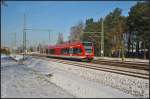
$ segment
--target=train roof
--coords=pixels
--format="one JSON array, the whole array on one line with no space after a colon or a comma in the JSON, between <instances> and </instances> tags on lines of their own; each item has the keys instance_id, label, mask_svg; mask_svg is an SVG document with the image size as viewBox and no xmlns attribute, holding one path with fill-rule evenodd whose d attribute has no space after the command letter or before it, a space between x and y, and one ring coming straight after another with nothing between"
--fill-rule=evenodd
<instances>
[{"instance_id":1,"label":"train roof","mask_svg":"<svg viewBox=\"0 0 150 99\"><path fill-rule=\"evenodd\" d=\"M81 45L83 42L80 41L75 41L71 42L66 42L62 44L50 45L49 44L48 48L57 48L55 47L59 48L58 47L70 46ZM92 43L90 42L84 42L85 43Z\"/></svg>"},{"instance_id":2,"label":"train roof","mask_svg":"<svg viewBox=\"0 0 150 99\"><path fill-rule=\"evenodd\" d=\"M47 47L50 48L62 47L67 46L73 46L78 44L82 44L81 43L80 41L76 41L74 42L66 42L62 44L50 45Z\"/></svg>"}]
</instances>

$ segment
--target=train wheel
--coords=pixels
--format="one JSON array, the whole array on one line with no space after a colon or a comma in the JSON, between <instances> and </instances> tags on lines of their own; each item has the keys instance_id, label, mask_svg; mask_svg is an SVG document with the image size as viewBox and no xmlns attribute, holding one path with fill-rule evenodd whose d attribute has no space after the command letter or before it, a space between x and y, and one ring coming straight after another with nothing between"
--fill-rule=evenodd
<instances>
[{"instance_id":1,"label":"train wheel","mask_svg":"<svg viewBox=\"0 0 150 99\"><path fill-rule=\"evenodd\" d=\"M90 59L84 58L86 59L82 59L82 62L90 62L94 59Z\"/></svg>"},{"instance_id":2,"label":"train wheel","mask_svg":"<svg viewBox=\"0 0 150 99\"><path fill-rule=\"evenodd\" d=\"M88 59L88 62L92 62L93 59Z\"/></svg>"}]
</instances>

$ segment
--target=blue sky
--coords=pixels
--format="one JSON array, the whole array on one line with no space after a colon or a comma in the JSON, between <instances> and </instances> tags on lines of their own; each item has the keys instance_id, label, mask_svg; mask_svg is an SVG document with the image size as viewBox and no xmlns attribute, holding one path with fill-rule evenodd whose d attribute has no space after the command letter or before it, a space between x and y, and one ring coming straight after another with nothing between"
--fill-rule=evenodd
<instances>
[{"instance_id":1,"label":"blue sky","mask_svg":"<svg viewBox=\"0 0 150 99\"><path fill-rule=\"evenodd\" d=\"M93 18L95 22L101 18L101 17L105 17L108 13L112 11L117 7L121 8L122 9L122 13L124 16L128 16L128 13L131 7L131 6L135 5L137 1L70 1L72 2L66 1L35 1L37 2L31 1L20 1L22 2L16 1L7 1L8 6L7 7L3 6L1 8L1 35L2 45L4 44L10 47L13 46L14 38L14 32L16 32L17 36L17 45L18 45L22 44L23 24L23 18L24 12L26 15L26 22L27 28L40 29L51 29L51 40L50 44L55 44L57 40L57 36L59 32L63 33L65 42L67 40L70 32L70 27L71 27L81 21L85 22L85 20L89 18ZM47 43L49 42L48 37L48 32L44 31L27 31L27 39L30 43L31 44L35 44L40 42L43 43Z\"/></svg>"}]
</instances>

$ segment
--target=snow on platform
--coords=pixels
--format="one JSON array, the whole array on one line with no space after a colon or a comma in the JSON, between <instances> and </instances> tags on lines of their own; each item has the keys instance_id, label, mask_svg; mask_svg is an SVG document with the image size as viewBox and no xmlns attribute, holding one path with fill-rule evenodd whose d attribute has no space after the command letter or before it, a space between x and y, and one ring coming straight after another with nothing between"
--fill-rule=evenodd
<instances>
[{"instance_id":1,"label":"snow on platform","mask_svg":"<svg viewBox=\"0 0 150 99\"><path fill-rule=\"evenodd\" d=\"M7 60L12 59L9 55L3 54L1 54L1 60Z\"/></svg>"},{"instance_id":2,"label":"snow on platform","mask_svg":"<svg viewBox=\"0 0 150 99\"><path fill-rule=\"evenodd\" d=\"M10 56L17 61L22 60L23 59L23 55L21 55L11 54Z\"/></svg>"},{"instance_id":3,"label":"snow on platform","mask_svg":"<svg viewBox=\"0 0 150 99\"><path fill-rule=\"evenodd\" d=\"M1 55L1 64L2 66L0 67L7 65L13 64L14 62L13 58L8 55L2 54Z\"/></svg>"},{"instance_id":4,"label":"snow on platform","mask_svg":"<svg viewBox=\"0 0 150 99\"><path fill-rule=\"evenodd\" d=\"M5 54L1 54L1 59L4 58L8 57L9 56Z\"/></svg>"}]
</instances>

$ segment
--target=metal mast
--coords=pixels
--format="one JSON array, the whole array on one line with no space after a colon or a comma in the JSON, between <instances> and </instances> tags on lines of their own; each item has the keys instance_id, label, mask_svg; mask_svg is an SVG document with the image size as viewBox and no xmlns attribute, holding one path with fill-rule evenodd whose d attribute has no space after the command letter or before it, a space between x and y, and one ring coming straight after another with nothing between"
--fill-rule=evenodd
<instances>
[{"instance_id":1,"label":"metal mast","mask_svg":"<svg viewBox=\"0 0 150 99\"><path fill-rule=\"evenodd\" d=\"M49 44L50 42L50 30L49 32Z\"/></svg>"},{"instance_id":2,"label":"metal mast","mask_svg":"<svg viewBox=\"0 0 150 99\"><path fill-rule=\"evenodd\" d=\"M16 32L14 32L14 53L17 51L15 51L17 47L15 46L17 45L16 42L17 44L16 39Z\"/></svg>"},{"instance_id":3,"label":"metal mast","mask_svg":"<svg viewBox=\"0 0 150 99\"><path fill-rule=\"evenodd\" d=\"M100 33L99 37L100 35L101 39L100 37L100 45L101 51L99 52L102 58L104 55L104 29L103 20L102 18L101 31L102 32L93 32L95 31L91 32L83 32L89 34L93 34Z\"/></svg>"},{"instance_id":4,"label":"metal mast","mask_svg":"<svg viewBox=\"0 0 150 99\"><path fill-rule=\"evenodd\" d=\"M26 49L26 17L24 13L24 21L23 34L23 59L24 61L24 57L26 52L25 53Z\"/></svg>"},{"instance_id":5,"label":"metal mast","mask_svg":"<svg viewBox=\"0 0 150 99\"><path fill-rule=\"evenodd\" d=\"M103 23L103 19L102 19L101 32L101 57L105 56L104 55L104 30Z\"/></svg>"}]
</instances>

